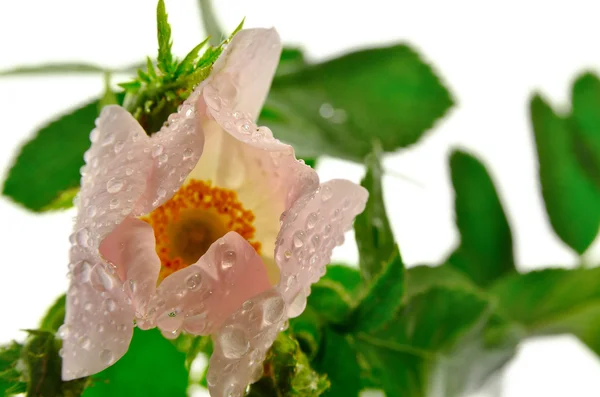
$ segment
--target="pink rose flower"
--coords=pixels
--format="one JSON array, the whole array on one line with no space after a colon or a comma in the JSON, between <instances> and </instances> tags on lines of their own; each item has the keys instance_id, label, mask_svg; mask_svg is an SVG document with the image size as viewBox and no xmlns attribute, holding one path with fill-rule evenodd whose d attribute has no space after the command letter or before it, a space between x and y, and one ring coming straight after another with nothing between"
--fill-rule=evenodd
<instances>
[{"instance_id":1,"label":"pink rose flower","mask_svg":"<svg viewBox=\"0 0 600 397\"><path fill-rule=\"evenodd\" d=\"M315 171L296 159L293 148L274 139L270 129L255 124L279 60L281 43L275 30L251 29L238 32L216 63L210 76L200 84L160 131L149 137L138 123L123 107L105 106L90 136L92 145L86 154L70 256L71 283L67 294L66 321L59 331L63 341L63 380L68 380L97 373L116 362L128 349L135 320L141 329L158 327L166 337L173 338L183 331L196 335L213 335L215 344L207 379L212 396L242 395L247 384L260 378L265 354L288 319L303 312L311 285L323 275L333 248L343 242L343 234L351 225L355 216L363 210L368 194L364 188L345 180L334 180L321 184Z\"/></svg>"}]
</instances>

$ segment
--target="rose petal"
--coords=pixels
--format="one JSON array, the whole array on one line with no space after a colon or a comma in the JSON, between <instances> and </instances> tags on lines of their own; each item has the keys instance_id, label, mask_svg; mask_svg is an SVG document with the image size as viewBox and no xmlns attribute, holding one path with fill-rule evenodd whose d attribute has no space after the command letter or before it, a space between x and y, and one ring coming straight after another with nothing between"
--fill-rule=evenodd
<instances>
[{"instance_id":1,"label":"rose petal","mask_svg":"<svg viewBox=\"0 0 600 397\"><path fill-rule=\"evenodd\" d=\"M279 63L282 45L278 34L275 29L257 29L240 30L233 38L214 65L212 73L207 80L216 90L219 94L218 98L207 97L207 104L213 108L221 102L244 113L249 113L257 118L260 110L267 96L274 73Z\"/></svg>"},{"instance_id":2,"label":"rose petal","mask_svg":"<svg viewBox=\"0 0 600 397\"><path fill-rule=\"evenodd\" d=\"M330 262L332 250L335 246L343 243L343 233L350 228L356 215L363 211L368 197L368 192L362 187L346 180L331 180L321 185L319 189L300 198L285 214L282 220L282 226L278 237L275 258L281 270L281 279L277 288L285 299L288 309L288 317L292 318L298 316L304 309L310 285L318 280L325 272L324 266Z\"/></svg>"},{"instance_id":3,"label":"rose petal","mask_svg":"<svg viewBox=\"0 0 600 397\"><path fill-rule=\"evenodd\" d=\"M284 301L280 294L274 289L270 289L251 299L228 318L214 338L214 349L210 359L207 381L211 396L216 397L243 396L247 385L260 379L263 373L263 361L268 350L271 346L283 324L287 319L285 315L286 309Z\"/></svg>"},{"instance_id":4,"label":"rose petal","mask_svg":"<svg viewBox=\"0 0 600 397\"><path fill-rule=\"evenodd\" d=\"M260 257L248 242L235 232L230 232L211 245L208 251L194 264L171 274L160 284L152 301L150 310L152 317L149 321L165 332L173 332L182 328L191 334L206 335L218 330L225 319L248 299L270 288L265 267Z\"/></svg>"},{"instance_id":5,"label":"rose petal","mask_svg":"<svg viewBox=\"0 0 600 397\"><path fill-rule=\"evenodd\" d=\"M134 307L139 316L144 316L150 297L155 291L161 264L155 249L155 240L154 231L149 224L136 218L127 218L107 237L103 241L100 246L100 252L105 259L117 267L119 278L125 281L125 290L132 299Z\"/></svg>"},{"instance_id":6,"label":"rose petal","mask_svg":"<svg viewBox=\"0 0 600 397\"><path fill-rule=\"evenodd\" d=\"M119 286L119 281L102 262L93 262L93 258L78 257L73 269L73 281L67 293L65 324L59 329L59 335L63 340L63 346L61 352L63 358L62 371L62 378L66 381L96 373L111 365L124 355L128 348L132 336L133 324L132 320L134 313L126 295Z\"/></svg>"}]
</instances>

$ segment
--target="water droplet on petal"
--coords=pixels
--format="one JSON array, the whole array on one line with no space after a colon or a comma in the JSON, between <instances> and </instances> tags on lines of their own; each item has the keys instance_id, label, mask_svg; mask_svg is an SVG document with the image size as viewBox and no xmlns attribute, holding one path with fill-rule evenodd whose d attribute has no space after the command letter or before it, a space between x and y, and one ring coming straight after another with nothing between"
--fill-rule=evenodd
<instances>
[{"instance_id":1,"label":"water droplet on petal","mask_svg":"<svg viewBox=\"0 0 600 397\"><path fill-rule=\"evenodd\" d=\"M190 290L196 290L200 287L202 279L201 274L199 273L195 273L188 277L186 281L187 288Z\"/></svg>"},{"instance_id":2,"label":"water droplet on petal","mask_svg":"<svg viewBox=\"0 0 600 397\"><path fill-rule=\"evenodd\" d=\"M90 136L89 137L91 142L94 143L96 142L99 136L99 130L96 128L95 128L90 132Z\"/></svg>"},{"instance_id":3,"label":"water droplet on petal","mask_svg":"<svg viewBox=\"0 0 600 397\"><path fill-rule=\"evenodd\" d=\"M246 311L251 310L253 308L254 304L252 301L248 300L242 304L242 309Z\"/></svg>"},{"instance_id":4,"label":"water droplet on petal","mask_svg":"<svg viewBox=\"0 0 600 397\"><path fill-rule=\"evenodd\" d=\"M329 200L332 196L333 194L332 190L330 186L325 186L322 188L321 197L323 202L325 202Z\"/></svg>"},{"instance_id":5,"label":"water droplet on petal","mask_svg":"<svg viewBox=\"0 0 600 397\"><path fill-rule=\"evenodd\" d=\"M96 207L92 205L93 206L89 206L86 210L86 215L91 218L92 218L96 215L97 211Z\"/></svg>"},{"instance_id":6,"label":"water droplet on petal","mask_svg":"<svg viewBox=\"0 0 600 397\"><path fill-rule=\"evenodd\" d=\"M119 199L115 198L114 198L110 200L109 205L110 209L115 209L119 207Z\"/></svg>"},{"instance_id":7,"label":"water droplet on petal","mask_svg":"<svg viewBox=\"0 0 600 397\"><path fill-rule=\"evenodd\" d=\"M114 150L115 154L117 154L123 150L125 143L122 141L117 141L114 146Z\"/></svg>"},{"instance_id":8,"label":"water droplet on petal","mask_svg":"<svg viewBox=\"0 0 600 397\"><path fill-rule=\"evenodd\" d=\"M305 293L303 290L300 290L288 307L287 313L289 318L293 318L299 316L303 312L306 307L307 301Z\"/></svg>"},{"instance_id":9,"label":"water droplet on petal","mask_svg":"<svg viewBox=\"0 0 600 397\"><path fill-rule=\"evenodd\" d=\"M62 324L58 329L58 334L60 338L64 340L65 339L69 336L70 330L68 325L66 324Z\"/></svg>"},{"instance_id":10,"label":"water droplet on petal","mask_svg":"<svg viewBox=\"0 0 600 397\"><path fill-rule=\"evenodd\" d=\"M84 310L88 311L92 311L93 309L93 304L89 302L84 305Z\"/></svg>"},{"instance_id":11,"label":"water droplet on petal","mask_svg":"<svg viewBox=\"0 0 600 397\"><path fill-rule=\"evenodd\" d=\"M306 225L307 229L313 229L316 225L318 221L318 214L313 212L308 215L306 221Z\"/></svg>"},{"instance_id":12,"label":"water droplet on petal","mask_svg":"<svg viewBox=\"0 0 600 397\"><path fill-rule=\"evenodd\" d=\"M83 283L84 283L90 280L90 276L92 268L92 267L90 263L86 261L81 261L75 268L73 271L73 275L78 282Z\"/></svg>"},{"instance_id":13,"label":"water droplet on petal","mask_svg":"<svg viewBox=\"0 0 600 397\"><path fill-rule=\"evenodd\" d=\"M282 318L285 308L285 304L281 296L278 295L267 299L263 304L263 320L265 324L269 325L273 324L277 322Z\"/></svg>"},{"instance_id":14,"label":"water droplet on petal","mask_svg":"<svg viewBox=\"0 0 600 397\"><path fill-rule=\"evenodd\" d=\"M236 258L236 254L233 250L228 250L223 253L223 254L221 262L221 266L222 270L226 270L230 268L235 264Z\"/></svg>"},{"instance_id":15,"label":"water droplet on petal","mask_svg":"<svg viewBox=\"0 0 600 397\"><path fill-rule=\"evenodd\" d=\"M86 336L82 336L78 339L78 343L80 347L86 350L89 350L91 347L91 340Z\"/></svg>"},{"instance_id":16,"label":"water droplet on petal","mask_svg":"<svg viewBox=\"0 0 600 397\"><path fill-rule=\"evenodd\" d=\"M302 247L304 243L306 236L304 232L302 231L298 231L294 234L293 238L293 242L295 247L298 248Z\"/></svg>"},{"instance_id":17,"label":"water droplet on petal","mask_svg":"<svg viewBox=\"0 0 600 397\"><path fill-rule=\"evenodd\" d=\"M157 144L153 146L152 151L152 155L153 157L157 157L162 154L163 150L163 146L159 144Z\"/></svg>"},{"instance_id":18,"label":"water droplet on petal","mask_svg":"<svg viewBox=\"0 0 600 397\"><path fill-rule=\"evenodd\" d=\"M248 351L250 346L249 342L246 338L244 331L242 329L233 327L227 327L219 336L219 340L223 354L226 358L233 359L238 359L244 356Z\"/></svg>"},{"instance_id":19,"label":"water droplet on petal","mask_svg":"<svg viewBox=\"0 0 600 397\"><path fill-rule=\"evenodd\" d=\"M113 194L117 193L123 189L124 184L122 180L114 177L110 179L109 179L106 186L107 192Z\"/></svg>"},{"instance_id":20,"label":"water droplet on petal","mask_svg":"<svg viewBox=\"0 0 600 397\"><path fill-rule=\"evenodd\" d=\"M112 289L114 285L113 279L110 274L109 275L103 264L97 264L93 269L91 276L91 281L92 287L96 290L100 292L104 292L108 291Z\"/></svg>"},{"instance_id":21,"label":"water droplet on petal","mask_svg":"<svg viewBox=\"0 0 600 397\"><path fill-rule=\"evenodd\" d=\"M75 238L78 245L83 248L87 248L89 245L89 232L87 228L81 228L76 234Z\"/></svg>"},{"instance_id":22,"label":"water droplet on petal","mask_svg":"<svg viewBox=\"0 0 600 397\"><path fill-rule=\"evenodd\" d=\"M111 365L114 361L114 357L113 353L109 350L107 349L105 349L100 352L100 358L101 362L105 365Z\"/></svg>"},{"instance_id":23,"label":"water droplet on petal","mask_svg":"<svg viewBox=\"0 0 600 397\"><path fill-rule=\"evenodd\" d=\"M125 172L126 176L131 176L134 172L134 170L133 169L128 167L129 168L126 168Z\"/></svg>"},{"instance_id":24,"label":"water droplet on petal","mask_svg":"<svg viewBox=\"0 0 600 397\"><path fill-rule=\"evenodd\" d=\"M104 301L104 305L105 307L108 312L113 312L116 310L117 306L116 302L111 298L109 298Z\"/></svg>"},{"instance_id":25,"label":"water droplet on petal","mask_svg":"<svg viewBox=\"0 0 600 397\"><path fill-rule=\"evenodd\" d=\"M190 148L186 148L183 152L183 160L187 160L191 158L193 154L193 150Z\"/></svg>"}]
</instances>

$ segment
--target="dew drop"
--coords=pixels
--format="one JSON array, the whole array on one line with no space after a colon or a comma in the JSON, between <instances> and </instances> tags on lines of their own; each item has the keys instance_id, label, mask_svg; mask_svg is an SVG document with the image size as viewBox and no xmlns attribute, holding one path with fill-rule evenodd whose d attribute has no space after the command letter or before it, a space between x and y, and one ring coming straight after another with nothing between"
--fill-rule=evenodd
<instances>
[{"instance_id":1,"label":"dew drop","mask_svg":"<svg viewBox=\"0 0 600 397\"><path fill-rule=\"evenodd\" d=\"M248 300L242 304L242 309L246 311L251 310L253 308L254 304L252 301Z\"/></svg>"},{"instance_id":2,"label":"dew drop","mask_svg":"<svg viewBox=\"0 0 600 397\"><path fill-rule=\"evenodd\" d=\"M89 232L87 228L81 228L76 234L75 238L78 245L83 248L87 248L89 245Z\"/></svg>"},{"instance_id":3,"label":"dew drop","mask_svg":"<svg viewBox=\"0 0 600 397\"><path fill-rule=\"evenodd\" d=\"M160 188L157 190L157 194L160 199L164 198L166 196L167 192L164 188Z\"/></svg>"},{"instance_id":4,"label":"dew drop","mask_svg":"<svg viewBox=\"0 0 600 397\"><path fill-rule=\"evenodd\" d=\"M104 292L108 291L112 289L114 285L113 279L102 264L97 264L93 269L91 276L91 283L93 288L99 292Z\"/></svg>"},{"instance_id":5,"label":"dew drop","mask_svg":"<svg viewBox=\"0 0 600 397\"><path fill-rule=\"evenodd\" d=\"M92 205L93 206L89 206L86 210L86 215L91 218L92 218L96 215L97 211L96 207Z\"/></svg>"},{"instance_id":6,"label":"dew drop","mask_svg":"<svg viewBox=\"0 0 600 397\"><path fill-rule=\"evenodd\" d=\"M106 185L107 192L113 194L117 193L123 189L124 184L122 180L114 177L110 179L109 179Z\"/></svg>"},{"instance_id":7,"label":"dew drop","mask_svg":"<svg viewBox=\"0 0 600 397\"><path fill-rule=\"evenodd\" d=\"M297 277L296 275L292 275L287 279L286 284L286 290L288 290L293 287L296 283L297 281Z\"/></svg>"},{"instance_id":8,"label":"dew drop","mask_svg":"<svg viewBox=\"0 0 600 397\"><path fill-rule=\"evenodd\" d=\"M221 261L221 266L222 270L226 270L230 268L235 264L236 258L236 254L233 250L228 250L223 253L223 255Z\"/></svg>"},{"instance_id":9,"label":"dew drop","mask_svg":"<svg viewBox=\"0 0 600 397\"><path fill-rule=\"evenodd\" d=\"M89 137L91 142L94 143L96 142L99 136L99 130L96 128L95 128L90 132L90 136Z\"/></svg>"},{"instance_id":10,"label":"dew drop","mask_svg":"<svg viewBox=\"0 0 600 397\"><path fill-rule=\"evenodd\" d=\"M83 283L84 283L90 280L90 276L92 268L91 264L89 262L85 261L81 261L76 267L73 271L73 275L78 282Z\"/></svg>"},{"instance_id":11,"label":"dew drop","mask_svg":"<svg viewBox=\"0 0 600 397\"><path fill-rule=\"evenodd\" d=\"M263 304L263 320L265 324L269 325L273 324L277 322L282 318L285 308L285 304L281 296L277 295L266 300Z\"/></svg>"},{"instance_id":12,"label":"dew drop","mask_svg":"<svg viewBox=\"0 0 600 397\"><path fill-rule=\"evenodd\" d=\"M202 279L201 274L199 273L195 273L188 277L186 281L187 288L190 290L196 290L200 287Z\"/></svg>"},{"instance_id":13,"label":"dew drop","mask_svg":"<svg viewBox=\"0 0 600 397\"><path fill-rule=\"evenodd\" d=\"M70 330L68 325L66 324L62 324L58 329L58 334L60 338L64 340L65 339L69 336Z\"/></svg>"},{"instance_id":14,"label":"dew drop","mask_svg":"<svg viewBox=\"0 0 600 397\"><path fill-rule=\"evenodd\" d=\"M89 302L84 305L84 310L88 311L92 311L93 309L93 304Z\"/></svg>"},{"instance_id":15,"label":"dew drop","mask_svg":"<svg viewBox=\"0 0 600 397\"><path fill-rule=\"evenodd\" d=\"M159 144L157 144L153 146L152 151L152 155L153 157L157 157L161 155L163 151L163 146Z\"/></svg>"},{"instance_id":16,"label":"dew drop","mask_svg":"<svg viewBox=\"0 0 600 397\"><path fill-rule=\"evenodd\" d=\"M186 148L183 152L183 160L187 160L191 158L193 154L193 150L190 148Z\"/></svg>"},{"instance_id":17,"label":"dew drop","mask_svg":"<svg viewBox=\"0 0 600 397\"><path fill-rule=\"evenodd\" d=\"M122 151L123 147L124 149L125 143L122 141L117 141L114 146L114 150L115 154L117 154Z\"/></svg>"},{"instance_id":18,"label":"dew drop","mask_svg":"<svg viewBox=\"0 0 600 397\"><path fill-rule=\"evenodd\" d=\"M127 176L131 176L134 172L135 171L131 168L127 167L125 170L126 177Z\"/></svg>"},{"instance_id":19,"label":"dew drop","mask_svg":"<svg viewBox=\"0 0 600 397\"><path fill-rule=\"evenodd\" d=\"M114 361L114 356L113 354L110 350L106 349L105 349L100 352L100 359L104 365L111 365Z\"/></svg>"},{"instance_id":20,"label":"dew drop","mask_svg":"<svg viewBox=\"0 0 600 397\"><path fill-rule=\"evenodd\" d=\"M114 198L110 200L109 205L110 209L114 209L118 208L120 203L119 200L120 199Z\"/></svg>"},{"instance_id":21,"label":"dew drop","mask_svg":"<svg viewBox=\"0 0 600 397\"><path fill-rule=\"evenodd\" d=\"M108 312L113 312L116 310L117 306L116 302L111 298L109 298L104 301L104 305L105 307Z\"/></svg>"},{"instance_id":22,"label":"dew drop","mask_svg":"<svg viewBox=\"0 0 600 397\"><path fill-rule=\"evenodd\" d=\"M165 153L159 156L158 155L158 160L159 166L163 165L164 164L168 161L168 155Z\"/></svg>"},{"instance_id":23,"label":"dew drop","mask_svg":"<svg viewBox=\"0 0 600 397\"><path fill-rule=\"evenodd\" d=\"M284 257L286 261L290 259L292 256L292 252L289 250L285 250L284 253Z\"/></svg>"},{"instance_id":24,"label":"dew drop","mask_svg":"<svg viewBox=\"0 0 600 397\"><path fill-rule=\"evenodd\" d=\"M319 247L321 241L321 237L317 234L316 234L311 237L311 242L314 247L317 248Z\"/></svg>"},{"instance_id":25,"label":"dew drop","mask_svg":"<svg viewBox=\"0 0 600 397\"><path fill-rule=\"evenodd\" d=\"M222 102L218 95L215 93L209 93L211 94L205 96L205 100L208 106L215 110L216 111L220 111L220 110L222 106Z\"/></svg>"},{"instance_id":26,"label":"dew drop","mask_svg":"<svg viewBox=\"0 0 600 397\"><path fill-rule=\"evenodd\" d=\"M322 188L321 197L322 201L325 202L332 198L332 194L333 196L332 190L330 186L325 186Z\"/></svg>"},{"instance_id":27,"label":"dew drop","mask_svg":"<svg viewBox=\"0 0 600 397\"><path fill-rule=\"evenodd\" d=\"M228 327L220 334L219 339L223 354L226 358L233 359L238 359L244 356L248 351L250 347L249 341L246 338L244 331L240 328Z\"/></svg>"},{"instance_id":28,"label":"dew drop","mask_svg":"<svg viewBox=\"0 0 600 397\"><path fill-rule=\"evenodd\" d=\"M293 318L299 316L303 312L306 307L307 301L305 293L303 290L300 290L288 307L287 313L289 318Z\"/></svg>"},{"instance_id":29,"label":"dew drop","mask_svg":"<svg viewBox=\"0 0 600 397\"><path fill-rule=\"evenodd\" d=\"M293 239L293 243L296 248L298 248L303 247L306 236L304 232L302 231L298 231L294 234Z\"/></svg>"},{"instance_id":30,"label":"dew drop","mask_svg":"<svg viewBox=\"0 0 600 397\"><path fill-rule=\"evenodd\" d=\"M318 214L313 212L308 215L306 221L306 225L307 229L313 229L316 225L318 221Z\"/></svg>"},{"instance_id":31,"label":"dew drop","mask_svg":"<svg viewBox=\"0 0 600 397\"><path fill-rule=\"evenodd\" d=\"M86 350L89 350L91 347L91 340L86 336L81 336L78 341L80 347Z\"/></svg>"}]
</instances>

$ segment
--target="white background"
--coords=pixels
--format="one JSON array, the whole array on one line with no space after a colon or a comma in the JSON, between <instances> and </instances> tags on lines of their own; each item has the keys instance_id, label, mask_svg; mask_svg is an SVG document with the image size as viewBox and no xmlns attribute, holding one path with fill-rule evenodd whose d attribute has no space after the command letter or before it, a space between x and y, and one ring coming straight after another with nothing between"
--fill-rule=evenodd
<instances>
[{"instance_id":1,"label":"white background","mask_svg":"<svg viewBox=\"0 0 600 397\"><path fill-rule=\"evenodd\" d=\"M533 91L540 91L555 105L567 106L571 80L584 69L600 70L600 25L597 18L600 8L595 1L505 1L496 3L477 1L349 1L319 0L285 1L217 0L215 7L226 31L232 30L245 15L247 27L276 26L285 43L303 46L311 60L321 60L350 49L403 41L416 46L424 57L433 64L457 100L457 106L417 145L388 157L384 164L389 173L385 180L387 206L404 258L409 265L440 262L457 242L447 164L448 149L458 146L468 149L485 160L499 189L513 229L519 268L523 270L553 266L572 266L579 260L552 232L541 203L527 105ZM105 0L3 1L0 13L0 68L50 61L79 60L118 68L155 54L155 0ZM21 336L18 329L33 328L49 303L65 289L68 240L73 212L38 215L30 214L2 197L0 201L0 342ZM502 382L502 396L596 396L600 394L600 361L575 339L567 336L525 342ZM0 169L7 169L18 147L34 128L70 106L101 93L102 79L96 76L69 76L65 77L0 79L0 115L2 119L0 138ZM204 37L195 0L166 0L173 31L175 53L183 55ZM358 182L364 171L359 166L326 159L318 169L324 179L343 176ZM336 253L337 258L356 262L356 246L350 242ZM596 261L600 256L600 242L585 257Z\"/></svg>"}]
</instances>

